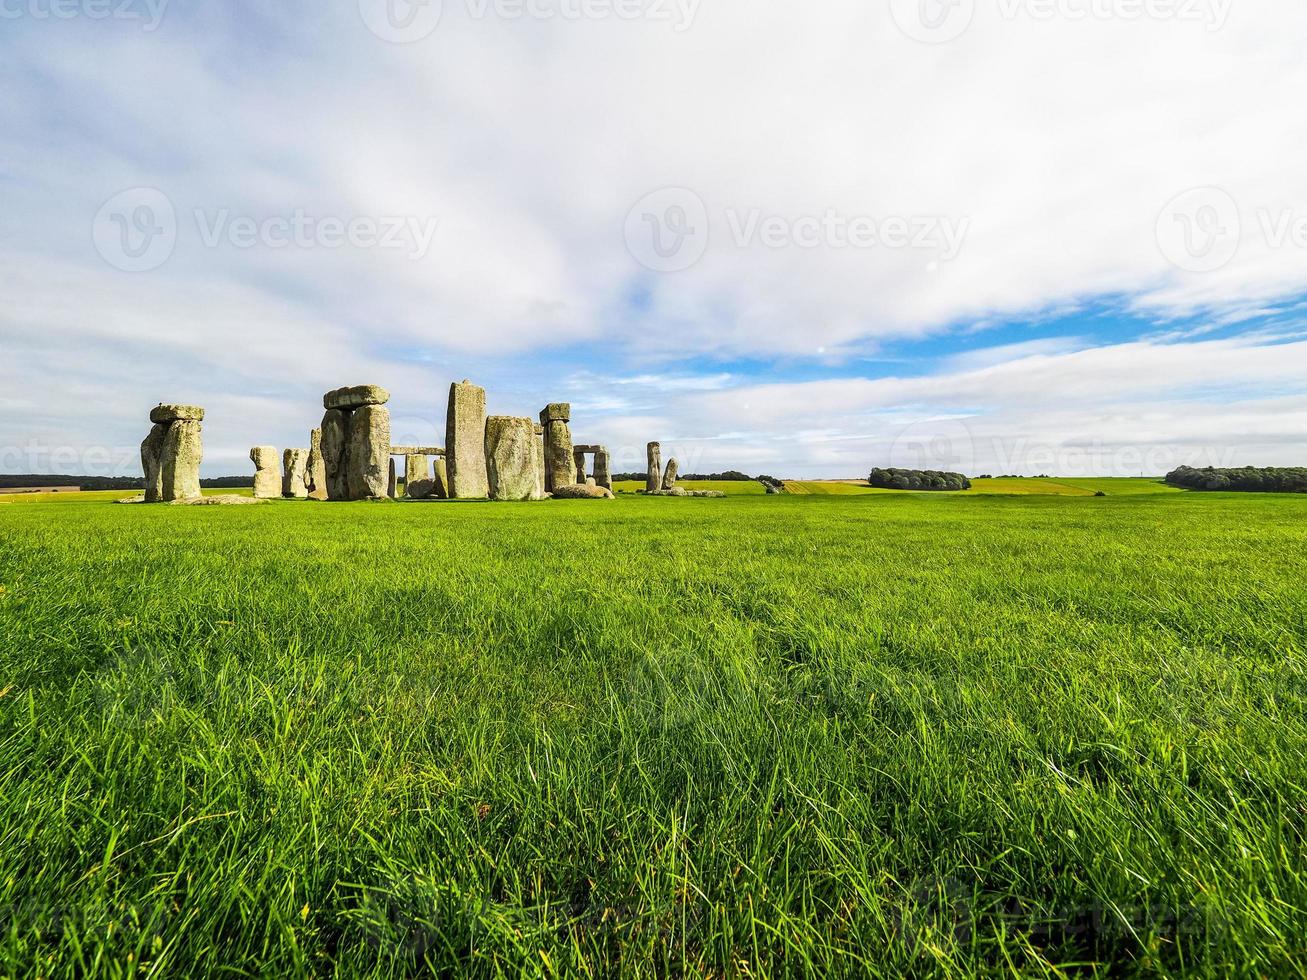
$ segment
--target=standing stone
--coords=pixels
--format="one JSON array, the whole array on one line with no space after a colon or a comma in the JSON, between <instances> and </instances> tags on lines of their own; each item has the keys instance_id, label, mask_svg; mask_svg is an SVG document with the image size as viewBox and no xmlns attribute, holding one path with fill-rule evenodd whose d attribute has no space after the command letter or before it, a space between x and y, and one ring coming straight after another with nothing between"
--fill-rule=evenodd
<instances>
[{"instance_id":1,"label":"standing stone","mask_svg":"<svg viewBox=\"0 0 1307 980\"><path fill-rule=\"evenodd\" d=\"M256 446L251 449L250 458L256 467L253 486L253 496L258 499L271 499L281 496L283 487L281 475L278 470L277 450L272 446Z\"/></svg>"},{"instance_id":2,"label":"standing stone","mask_svg":"<svg viewBox=\"0 0 1307 980\"><path fill-rule=\"evenodd\" d=\"M573 455L575 464L575 484L584 484L587 482L586 463L586 453L580 450L574 449Z\"/></svg>"},{"instance_id":3,"label":"standing stone","mask_svg":"<svg viewBox=\"0 0 1307 980\"><path fill-rule=\"evenodd\" d=\"M309 449L286 449L283 454L283 463L281 492L283 497L299 499L307 499L308 493L306 478Z\"/></svg>"},{"instance_id":4,"label":"standing stone","mask_svg":"<svg viewBox=\"0 0 1307 980\"><path fill-rule=\"evenodd\" d=\"M405 457L405 495L410 499L427 499L434 495L434 482L431 475L431 468L425 455L410 454Z\"/></svg>"},{"instance_id":5,"label":"standing stone","mask_svg":"<svg viewBox=\"0 0 1307 980\"><path fill-rule=\"evenodd\" d=\"M574 485L576 474L576 466L571 435L568 425L570 418L570 403L551 403L540 413L540 420L545 429L544 436L545 477L546 491L552 492L555 487Z\"/></svg>"},{"instance_id":6,"label":"standing stone","mask_svg":"<svg viewBox=\"0 0 1307 980\"><path fill-rule=\"evenodd\" d=\"M486 421L484 436L490 498L496 500L530 500L536 497L537 485L534 424L531 419L502 416L491 416Z\"/></svg>"},{"instance_id":7,"label":"standing stone","mask_svg":"<svg viewBox=\"0 0 1307 980\"><path fill-rule=\"evenodd\" d=\"M331 500L349 500L348 481L348 445L349 419L347 413L338 409L328 409L324 415L321 427L321 447L327 497Z\"/></svg>"},{"instance_id":8,"label":"standing stone","mask_svg":"<svg viewBox=\"0 0 1307 980\"><path fill-rule=\"evenodd\" d=\"M652 493L660 490L662 481L661 462L661 448L659 442L649 442L647 448L647 468L646 491Z\"/></svg>"},{"instance_id":9,"label":"standing stone","mask_svg":"<svg viewBox=\"0 0 1307 980\"><path fill-rule=\"evenodd\" d=\"M536 431L533 435L533 450L535 458L536 483L536 499L544 499L548 491L546 487L547 483L545 449L545 442L543 436L543 427L535 426Z\"/></svg>"},{"instance_id":10,"label":"standing stone","mask_svg":"<svg viewBox=\"0 0 1307 980\"><path fill-rule=\"evenodd\" d=\"M448 483L446 462L444 457L438 457L433 460L432 471L433 491L431 495L437 499L448 499Z\"/></svg>"},{"instance_id":11,"label":"standing stone","mask_svg":"<svg viewBox=\"0 0 1307 980\"><path fill-rule=\"evenodd\" d=\"M167 501L194 499L201 496L199 471L202 458L202 444L201 421L186 419L172 422L168 428L163 447L162 458L162 500Z\"/></svg>"},{"instance_id":12,"label":"standing stone","mask_svg":"<svg viewBox=\"0 0 1307 980\"><path fill-rule=\"evenodd\" d=\"M145 502L159 502L163 500L162 489L162 474L163 448L169 428L169 423L155 423L141 446L141 456L145 479Z\"/></svg>"},{"instance_id":13,"label":"standing stone","mask_svg":"<svg viewBox=\"0 0 1307 980\"><path fill-rule=\"evenodd\" d=\"M662 480L662 490L671 490L676 487L679 470L679 464L675 457L668 460Z\"/></svg>"},{"instance_id":14,"label":"standing stone","mask_svg":"<svg viewBox=\"0 0 1307 980\"><path fill-rule=\"evenodd\" d=\"M322 450L322 430L318 428L311 431L310 446L306 474L306 485L310 499L319 500L328 500L327 482L325 462Z\"/></svg>"},{"instance_id":15,"label":"standing stone","mask_svg":"<svg viewBox=\"0 0 1307 980\"><path fill-rule=\"evenodd\" d=\"M612 490L612 485L610 466L610 455L606 449L601 448L595 451L594 472L594 478L597 486Z\"/></svg>"},{"instance_id":16,"label":"standing stone","mask_svg":"<svg viewBox=\"0 0 1307 980\"><path fill-rule=\"evenodd\" d=\"M389 459L388 466L388 479L387 496L391 499L397 499L398 493L397 470L396 463L393 456Z\"/></svg>"},{"instance_id":17,"label":"standing stone","mask_svg":"<svg viewBox=\"0 0 1307 980\"><path fill-rule=\"evenodd\" d=\"M366 405L350 414L348 426L347 461L347 485L348 499L357 500L386 497L387 493L391 443L389 410L380 405Z\"/></svg>"},{"instance_id":18,"label":"standing stone","mask_svg":"<svg viewBox=\"0 0 1307 980\"><path fill-rule=\"evenodd\" d=\"M490 491L485 451L486 397L484 389L465 380L451 385L448 405L446 438L447 490L450 499L483 499L489 496Z\"/></svg>"}]
</instances>

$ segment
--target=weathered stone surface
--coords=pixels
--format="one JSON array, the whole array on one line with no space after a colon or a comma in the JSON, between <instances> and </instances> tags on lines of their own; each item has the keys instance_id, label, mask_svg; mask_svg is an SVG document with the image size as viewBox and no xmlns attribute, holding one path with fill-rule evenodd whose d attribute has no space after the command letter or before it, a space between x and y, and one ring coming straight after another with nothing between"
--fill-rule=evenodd
<instances>
[{"instance_id":1,"label":"weathered stone surface","mask_svg":"<svg viewBox=\"0 0 1307 980\"><path fill-rule=\"evenodd\" d=\"M309 453L309 449L289 448L283 452L282 479L281 493L283 497L298 499L308 499L308 490L306 482L307 466Z\"/></svg>"},{"instance_id":2,"label":"weathered stone surface","mask_svg":"<svg viewBox=\"0 0 1307 980\"><path fill-rule=\"evenodd\" d=\"M553 491L554 498L559 499L612 499L615 495L609 490L602 487L572 484L556 487Z\"/></svg>"},{"instance_id":3,"label":"weathered stone surface","mask_svg":"<svg viewBox=\"0 0 1307 980\"><path fill-rule=\"evenodd\" d=\"M410 499L428 499L434 495L435 483L432 477L432 468L427 455L423 454L405 454L405 495Z\"/></svg>"},{"instance_id":4,"label":"weathered stone surface","mask_svg":"<svg viewBox=\"0 0 1307 980\"><path fill-rule=\"evenodd\" d=\"M570 421L570 403L551 403L542 410L539 417L542 425L547 427L550 422L563 422L565 423Z\"/></svg>"},{"instance_id":5,"label":"weathered stone surface","mask_svg":"<svg viewBox=\"0 0 1307 980\"><path fill-rule=\"evenodd\" d=\"M316 500L327 500L328 496L325 460L322 451L322 429L311 429L309 454L306 472L306 486L309 498Z\"/></svg>"},{"instance_id":6,"label":"weathered stone surface","mask_svg":"<svg viewBox=\"0 0 1307 980\"><path fill-rule=\"evenodd\" d=\"M536 497L537 485L534 426L532 419L502 416L491 416L486 420L484 436L490 497L494 500L511 501L531 500Z\"/></svg>"},{"instance_id":7,"label":"weathered stone surface","mask_svg":"<svg viewBox=\"0 0 1307 980\"><path fill-rule=\"evenodd\" d=\"M446 442L447 488L449 499L482 499L488 497L490 492L485 451L486 397L484 389L465 380L451 385L447 416Z\"/></svg>"},{"instance_id":8,"label":"weathered stone surface","mask_svg":"<svg viewBox=\"0 0 1307 980\"><path fill-rule=\"evenodd\" d=\"M323 402L325 410L336 409L348 411L371 405L384 405L390 400L390 393L381 386L373 385L359 385L361 386L343 387L324 394Z\"/></svg>"},{"instance_id":9,"label":"weathered stone surface","mask_svg":"<svg viewBox=\"0 0 1307 980\"><path fill-rule=\"evenodd\" d=\"M544 431L542 426L534 426L533 451L535 459L536 491L536 499L545 499L547 492L547 486L546 465Z\"/></svg>"},{"instance_id":10,"label":"weathered stone surface","mask_svg":"<svg viewBox=\"0 0 1307 980\"><path fill-rule=\"evenodd\" d=\"M327 498L331 500L348 500L348 449L349 415L341 410L331 409L324 414L321 426L321 448Z\"/></svg>"},{"instance_id":11,"label":"weathered stone surface","mask_svg":"<svg viewBox=\"0 0 1307 980\"><path fill-rule=\"evenodd\" d=\"M662 490L670 490L676 488L679 471L679 464L676 458L668 459L662 480Z\"/></svg>"},{"instance_id":12,"label":"weathered stone surface","mask_svg":"<svg viewBox=\"0 0 1307 980\"><path fill-rule=\"evenodd\" d=\"M594 473L594 478L597 485L612 490L610 455L607 450L600 447L595 450Z\"/></svg>"},{"instance_id":13,"label":"weathered stone surface","mask_svg":"<svg viewBox=\"0 0 1307 980\"><path fill-rule=\"evenodd\" d=\"M350 414L348 426L347 471L348 500L387 497L390 457L390 417L388 409L380 405L367 405Z\"/></svg>"},{"instance_id":14,"label":"weathered stone surface","mask_svg":"<svg viewBox=\"0 0 1307 980\"><path fill-rule=\"evenodd\" d=\"M169 426L165 423L156 423L141 445L141 456L145 479L145 490L144 501L149 502L162 502L162 465L163 449Z\"/></svg>"},{"instance_id":15,"label":"weathered stone surface","mask_svg":"<svg viewBox=\"0 0 1307 980\"><path fill-rule=\"evenodd\" d=\"M576 470L570 431L567 423L563 421L550 421L545 427L544 445L546 490L551 491L556 487L572 485L576 484Z\"/></svg>"},{"instance_id":16,"label":"weathered stone surface","mask_svg":"<svg viewBox=\"0 0 1307 980\"><path fill-rule=\"evenodd\" d=\"M440 457L433 461L432 470L433 488L432 497L439 499L448 499L447 467L445 458Z\"/></svg>"},{"instance_id":17,"label":"weathered stone surface","mask_svg":"<svg viewBox=\"0 0 1307 980\"><path fill-rule=\"evenodd\" d=\"M199 472L202 459L202 423L198 421L182 420L170 423L164 442L162 454L162 479L161 494L164 501L184 500L200 496L200 481Z\"/></svg>"},{"instance_id":18,"label":"weathered stone surface","mask_svg":"<svg viewBox=\"0 0 1307 980\"><path fill-rule=\"evenodd\" d=\"M395 459L392 455L388 461L388 472L387 497L391 499L397 499L398 495L398 482L397 469Z\"/></svg>"},{"instance_id":19,"label":"weathered stone surface","mask_svg":"<svg viewBox=\"0 0 1307 980\"><path fill-rule=\"evenodd\" d=\"M575 481L578 485L587 483L586 463L586 453L578 447L573 446L573 456L575 467Z\"/></svg>"},{"instance_id":20,"label":"weathered stone surface","mask_svg":"<svg viewBox=\"0 0 1307 980\"><path fill-rule=\"evenodd\" d=\"M203 421L205 414L204 408L198 406L162 403L151 410L150 417L151 422L157 424L166 424L176 421Z\"/></svg>"},{"instance_id":21,"label":"weathered stone surface","mask_svg":"<svg viewBox=\"0 0 1307 980\"><path fill-rule=\"evenodd\" d=\"M274 446L256 446L251 449L250 458L256 468L253 484L253 496L257 499L268 499L279 497L282 492L282 478L279 468L278 454Z\"/></svg>"},{"instance_id":22,"label":"weathered stone surface","mask_svg":"<svg viewBox=\"0 0 1307 980\"><path fill-rule=\"evenodd\" d=\"M660 490L662 481L661 458L661 447L659 442L650 442L647 446L647 466L646 491L652 493Z\"/></svg>"},{"instance_id":23,"label":"weathered stone surface","mask_svg":"<svg viewBox=\"0 0 1307 980\"><path fill-rule=\"evenodd\" d=\"M209 496L202 496L175 500L169 503L174 506L232 506L259 505L268 504L267 500L254 498L235 494L216 494Z\"/></svg>"}]
</instances>

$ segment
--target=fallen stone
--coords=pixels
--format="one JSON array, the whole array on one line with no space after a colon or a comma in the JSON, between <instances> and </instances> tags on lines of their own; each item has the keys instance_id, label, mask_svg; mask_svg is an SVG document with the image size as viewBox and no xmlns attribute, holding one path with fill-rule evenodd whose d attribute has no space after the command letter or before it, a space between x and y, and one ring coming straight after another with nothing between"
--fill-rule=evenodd
<instances>
[{"instance_id":1,"label":"fallen stone","mask_svg":"<svg viewBox=\"0 0 1307 980\"><path fill-rule=\"evenodd\" d=\"M297 499L308 499L308 493L306 482L307 466L309 453L308 449L289 448L284 451L283 458L282 496Z\"/></svg>"},{"instance_id":2,"label":"fallen stone","mask_svg":"<svg viewBox=\"0 0 1307 980\"><path fill-rule=\"evenodd\" d=\"M485 452L486 394L483 388L465 380L451 385L447 413L446 445L447 491L450 499L485 499L490 493Z\"/></svg>"},{"instance_id":3,"label":"fallen stone","mask_svg":"<svg viewBox=\"0 0 1307 980\"><path fill-rule=\"evenodd\" d=\"M351 387L344 387L325 393L323 400L324 409L336 409L349 411L368 406L377 406L386 404L390 398L390 393L379 385L360 385Z\"/></svg>"},{"instance_id":4,"label":"fallen stone","mask_svg":"<svg viewBox=\"0 0 1307 980\"><path fill-rule=\"evenodd\" d=\"M175 500L170 503L175 506L234 506L268 504L268 500L233 494L220 494L215 495Z\"/></svg>"},{"instance_id":5,"label":"fallen stone","mask_svg":"<svg viewBox=\"0 0 1307 980\"><path fill-rule=\"evenodd\" d=\"M278 467L277 450L272 446L255 446L250 451L250 458L256 468L253 484L253 497L261 499L272 499L282 495L283 479Z\"/></svg>"},{"instance_id":6,"label":"fallen stone","mask_svg":"<svg viewBox=\"0 0 1307 980\"><path fill-rule=\"evenodd\" d=\"M331 500L349 500L348 481L348 447L349 415L339 409L330 409L324 415L321 427L321 447L326 484L327 497Z\"/></svg>"},{"instance_id":7,"label":"fallen stone","mask_svg":"<svg viewBox=\"0 0 1307 980\"><path fill-rule=\"evenodd\" d=\"M614 494L606 488L572 484L556 487L552 492L554 499L614 499Z\"/></svg>"},{"instance_id":8,"label":"fallen stone","mask_svg":"<svg viewBox=\"0 0 1307 980\"><path fill-rule=\"evenodd\" d=\"M149 412L151 423L166 424L176 421L203 421L205 414L204 409L199 406L161 403Z\"/></svg>"},{"instance_id":9,"label":"fallen stone","mask_svg":"<svg viewBox=\"0 0 1307 980\"><path fill-rule=\"evenodd\" d=\"M486 419L484 442L490 499L504 501L519 501L535 499L537 491L537 484L534 425L531 419L505 416L492 416Z\"/></svg>"},{"instance_id":10,"label":"fallen stone","mask_svg":"<svg viewBox=\"0 0 1307 980\"><path fill-rule=\"evenodd\" d=\"M170 424L164 441L162 455L162 499L169 502L200 497L200 481L199 472L202 459L202 422L194 420L179 420Z\"/></svg>"},{"instance_id":11,"label":"fallen stone","mask_svg":"<svg viewBox=\"0 0 1307 980\"><path fill-rule=\"evenodd\" d=\"M387 497L390 457L390 417L388 409L380 405L366 405L350 415L348 427L347 468L347 483L348 499L354 500Z\"/></svg>"}]
</instances>

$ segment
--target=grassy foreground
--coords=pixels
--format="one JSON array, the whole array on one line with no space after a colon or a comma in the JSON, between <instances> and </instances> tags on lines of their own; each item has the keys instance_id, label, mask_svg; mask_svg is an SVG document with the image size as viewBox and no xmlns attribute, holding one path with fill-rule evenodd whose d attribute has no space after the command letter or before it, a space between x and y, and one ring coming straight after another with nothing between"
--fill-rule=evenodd
<instances>
[{"instance_id":1,"label":"grassy foreground","mask_svg":"<svg viewBox=\"0 0 1307 980\"><path fill-rule=\"evenodd\" d=\"M553 502L521 505L279 503L243 508L125 507L73 500L0 508L0 975L17 976L395 975L423 970L491 976L1112 974L1286 976L1307 972L1307 581L1307 499L1179 493L1098 498L886 494Z\"/></svg>"}]
</instances>

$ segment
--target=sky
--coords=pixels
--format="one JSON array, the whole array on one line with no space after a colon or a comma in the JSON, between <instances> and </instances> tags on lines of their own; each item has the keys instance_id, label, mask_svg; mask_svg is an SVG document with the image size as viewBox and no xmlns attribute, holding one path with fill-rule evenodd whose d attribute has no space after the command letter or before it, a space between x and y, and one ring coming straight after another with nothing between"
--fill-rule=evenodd
<instances>
[{"instance_id":1,"label":"sky","mask_svg":"<svg viewBox=\"0 0 1307 980\"><path fill-rule=\"evenodd\" d=\"M327 389L369 382L389 388L395 443L442 443L449 382L468 378L487 388L490 414L535 415L546 402L571 401L574 439L608 446L616 471L644 469L644 444L655 439L691 473L734 468L786 478L849 478L886 465L1034 475L1154 475L1184 465L1307 465L1307 4L1270 0L364 0L0 0L0 472L137 475L150 407L161 401L204 405L205 477L249 473L251 445L306 446Z\"/></svg>"}]
</instances>

